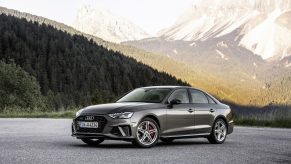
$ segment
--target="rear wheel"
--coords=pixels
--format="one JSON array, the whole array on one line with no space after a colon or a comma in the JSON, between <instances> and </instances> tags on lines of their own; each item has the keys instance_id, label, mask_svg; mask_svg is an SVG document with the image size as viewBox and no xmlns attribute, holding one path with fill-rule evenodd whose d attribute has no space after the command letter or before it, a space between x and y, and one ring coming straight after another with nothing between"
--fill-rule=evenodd
<instances>
[{"instance_id":1,"label":"rear wheel","mask_svg":"<svg viewBox=\"0 0 291 164\"><path fill-rule=\"evenodd\" d=\"M174 139L170 138L160 138L161 141L166 143L170 143L173 142Z\"/></svg>"},{"instance_id":2,"label":"rear wheel","mask_svg":"<svg viewBox=\"0 0 291 164\"><path fill-rule=\"evenodd\" d=\"M158 124L152 119L150 118L145 118L138 124L136 132L136 137L132 144L134 144L139 147L145 148L149 148L153 146L158 142L159 136L159 132L160 132Z\"/></svg>"},{"instance_id":3,"label":"rear wheel","mask_svg":"<svg viewBox=\"0 0 291 164\"><path fill-rule=\"evenodd\" d=\"M210 135L208 138L209 142L213 144L221 144L225 141L227 133L227 127L226 122L222 119L217 119L215 122Z\"/></svg>"},{"instance_id":4,"label":"rear wheel","mask_svg":"<svg viewBox=\"0 0 291 164\"><path fill-rule=\"evenodd\" d=\"M95 146L98 145L104 141L104 139L103 138L93 139L83 138L85 139L81 139L83 142L91 146Z\"/></svg>"}]
</instances>

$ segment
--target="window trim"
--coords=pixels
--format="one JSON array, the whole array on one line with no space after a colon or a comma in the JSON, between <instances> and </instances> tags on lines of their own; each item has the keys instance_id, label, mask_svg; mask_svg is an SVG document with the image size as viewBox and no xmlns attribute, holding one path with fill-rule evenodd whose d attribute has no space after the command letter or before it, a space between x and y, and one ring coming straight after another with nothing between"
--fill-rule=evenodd
<instances>
[{"instance_id":1,"label":"window trim","mask_svg":"<svg viewBox=\"0 0 291 164\"><path fill-rule=\"evenodd\" d=\"M212 97L207 94L205 94L208 100L208 103L211 104L217 104L217 103ZM210 103L209 99L213 101L215 103Z\"/></svg>"}]
</instances>

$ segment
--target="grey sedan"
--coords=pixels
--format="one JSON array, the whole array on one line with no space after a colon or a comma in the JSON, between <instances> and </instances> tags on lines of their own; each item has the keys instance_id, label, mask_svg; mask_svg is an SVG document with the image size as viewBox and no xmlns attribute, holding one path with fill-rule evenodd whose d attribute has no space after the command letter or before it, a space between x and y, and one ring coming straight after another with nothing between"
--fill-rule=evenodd
<instances>
[{"instance_id":1,"label":"grey sedan","mask_svg":"<svg viewBox=\"0 0 291 164\"><path fill-rule=\"evenodd\" d=\"M72 128L72 136L77 138L90 145L98 145L106 139L124 140L129 141L140 147L148 148L154 146L160 140L164 142L171 142L175 139L185 138L204 137L208 139L210 143L216 144L220 144L224 142L228 134L232 133L233 129L233 116L230 107L222 103L209 94L201 90L185 86L153 86L138 88L126 94L114 103L89 106L80 110L76 114L76 118L73 119Z\"/></svg>"}]
</instances>

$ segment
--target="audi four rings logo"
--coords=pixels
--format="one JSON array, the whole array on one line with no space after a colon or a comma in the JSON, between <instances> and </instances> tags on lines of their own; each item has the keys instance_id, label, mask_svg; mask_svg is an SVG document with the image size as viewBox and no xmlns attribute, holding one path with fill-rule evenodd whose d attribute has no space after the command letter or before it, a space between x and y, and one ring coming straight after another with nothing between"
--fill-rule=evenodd
<instances>
[{"instance_id":1,"label":"audi four rings logo","mask_svg":"<svg viewBox=\"0 0 291 164\"><path fill-rule=\"evenodd\" d=\"M94 120L94 116L87 116L86 115L85 120L89 121L90 120Z\"/></svg>"}]
</instances>

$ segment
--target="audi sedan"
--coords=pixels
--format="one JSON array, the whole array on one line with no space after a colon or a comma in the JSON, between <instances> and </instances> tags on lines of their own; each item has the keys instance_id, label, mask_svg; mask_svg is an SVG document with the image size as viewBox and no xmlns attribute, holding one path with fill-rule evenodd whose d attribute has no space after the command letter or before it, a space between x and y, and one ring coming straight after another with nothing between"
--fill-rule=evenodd
<instances>
[{"instance_id":1,"label":"audi sedan","mask_svg":"<svg viewBox=\"0 0 291 164\"><path fill-rule=\"evenodd\" d=\"M97 145L107 139L130 141L134 144L140 147L148 148L156 145L159 140L163 142L171 142L175 139L187 138L204 137L208 139L210 143L217 144L223 143L226 139L227 135L233 132L233 116L230 107L220 102L216 98L205 92L194 88L183 86L152 86L148 87L137 88L126 94L114 103L89 106L77 112L72 124L72 135L78 139L89 145Z\"/></svg>"}]
</instances>

